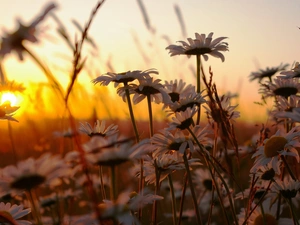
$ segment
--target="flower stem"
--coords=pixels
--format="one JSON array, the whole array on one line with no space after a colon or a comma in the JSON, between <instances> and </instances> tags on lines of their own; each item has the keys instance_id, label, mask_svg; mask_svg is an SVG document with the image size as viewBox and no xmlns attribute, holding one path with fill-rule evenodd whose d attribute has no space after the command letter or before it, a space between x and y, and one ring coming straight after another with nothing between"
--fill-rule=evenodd
<instances>
[{"instance_id":1,"label":"flower stem","mask_svg":"<svg viewBox=\"0 0 300 225\"><path fill-rule=\"evenodd\" d=\"M198 208L197 199L194 188L192 181L192 177L191 175L189 166L187 157L186 152L184 152L183 157L186 170L189 184L193 202L198 225L201 224L201 225L203 224L202 222L201 215Z\"/></svg>"},{"instance_id":2,"label":"flower stem","mask_svg":"<svg viewBox=\"0 0 300 225\"><path fill-rule=\"evenodd\" d=\"M103 168L100 164L99 169L100 183L101 186L100 189L101 187L102 199L106 199L105 184L104 186L103 175Z\"/></svg>"},{"instance_id":3,"label":"flower stem","mask_svg":"<svg viewBox=\"0 0 300 225\"><path fill-rule=\"evenodd\" d=\"M9 120L7 120L8 124L8 134L11 142L11 146L14 159L14 162L17 163L18 159L15 146L13 138L12 128L11 124Z\"/></svg>"},{"instance_id":4,"label":"flower stem","mask_svg":"<svg viewBox=\"0 0 300 225\"><path fill-rule=\"evenodd\" d=\"M201 55L196 55L197 72L197 93L200 93L201 91ZM197 119L196 124L199 125L200 123L201 110L201 106L200 104L197 115Z\"/></svg>"},{"instance_id":5,"label":"flower stem","mask_svg":"<svg viewBox=\"0 0 300 225\"><path fill-rule=\"evenodd\" d=\"M54 86L58 91L59 94L63 101L64 99L63 88L61 86L54 76L50 71L49 69L45 67L41 61L30 51L26 48L24 46L24 51L26 51L37 64L42 70L43 71L50 82L50 83L54 84Z\"/></svg>"},{"instance_id":6,"label":"flower stem","mask_svg":"<svg viewBox=\"0 0 300 225\"><path fill-rule=\"evenodd\" d=\"M297 180L290 167L286 160L285 156L281 155L281 159L283 160L285 167L288 171L293 180L297 181L295 180Z\"/></svg>"},{"instance_id":7,"label":"flower stem","mask_svg":"<svg viewBox=\"0 0 300 225\"><path fill-rule=\"evenodd\" d=\"M155 195L158 195L160 190L160 171L158 169L157 165L156 160L154 160L155 172L155 176L156 174L155 178L156 178L155 183L156 187L155 185ZM152 209L152 223L150 224L155 225L157 224L157 201L154 201Z\"/></svg>"},{"instance_id":8,"label":"flower stem","mask_svg":"<svg viewBox=\"0 0 300 225\"><path fill-rule=\"evenodd\" d=\"M153 116L152 111L151 96L149 95L147 95L148 112L149 116L149 125L150 137L152 137L154 132L153 125Z\"/></svg>"},{"instance_id":9,"label":"flower stem","mask_svg":"<svg viewBox=\"0 0 300 225\"><path fill-rule=\"evenodd\" d=\"M33 190L31 189L30 189L26 191L27 197L31 204L33 215L35 217L34 219L36 220L36 224L38 225L42 225L41 216L39 210L40 209L36 206L36 202L37 200L33 194Z\"/></svg>"},{"instance_id":10,"label":"flower stem","mask_svg":"<svg viewBox=\"0 0 300 225\"><path fill-rule=\"evenodd\" d=\"M188 179L187 176L187 172L185 172L184 179L183 178L184 182L181 196L180 207L179 211L178 224L179 225L181 224L182 215L183 211L183 205L185 201L185 196Z\"/></svg>"},{"instance_id":11,"label":"flower stem","mask_svg":"<svg viewBox=\"0 0 300 225\"><path fill-rule=\"evenodd\" d=\"M176 225L177 221L176 214L176 201L174 192L174 188L171 174L168 174L168 179L170 191L172 204L172 209L173 221L173 225Z\"/></svg>"},{"instance_id":12,"label":"flower stem","mask_svg":"<svg viewBox=\"0 0 300 225\"><path fill-rule=\"evenodd\" d=\"M112 165L110 166L111 170L111 184L110 193L110 197L112 201L116 200L116 192L117 194L116 187L116 173L115 169L116 171L115 165Z\"/></svg>"},{"instance_id":13,"label":"flower stem","mask_svg":"<svg viewBox=\"0 0 300 225\"><path fill-rule=\"evenodd\" d=\"M296 214L294 206L290 198L288 198L287 201L289 205L290 210L292 215L293 221L295 225L299 225L299 221L298 223L299 220L297 216L297 212Z\"/></svg>"},{"instance_id":14,"label":"flower stem","mask_svg":"<svg viewBox=\"0 0 300 225\"><path fill-rule=\"evenodd\" d=\"M137 144L139 141L139 134L137 128L135 119L132 105L130 97L130 94L128 89L129 88L125 88L126 99L127 99L128 107L130 115L130 117L133 127L136 139ZM125 87L128 85L126 84L124 84Z\"/></svg>"}]
</instances>

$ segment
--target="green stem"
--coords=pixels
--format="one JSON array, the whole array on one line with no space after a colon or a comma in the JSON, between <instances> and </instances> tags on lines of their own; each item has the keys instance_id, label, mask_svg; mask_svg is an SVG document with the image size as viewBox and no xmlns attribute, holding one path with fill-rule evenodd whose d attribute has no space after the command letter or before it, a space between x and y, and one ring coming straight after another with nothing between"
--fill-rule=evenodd
<instances>
[{"instance_id":1,"label":"green stem","mask_svg":"<svg viewBox=\"0 0 300 225\"><path fill-rule=\"evenodd\" d=\"M197 198L195 192L192 180L192 176L191 175L189 166L187 156L185 151L183 155L183 156L185 167L187 174L189 184L191 193L195 211L197 220L197 224L199 225L200 224L202 225L203 223L202 224L201 214L200 214L197 202Z\"/></svg>"},{"instance_id":2,"label":"green stem","mask_svg":"<svg viewBox=\"0 0 300 225\"><path fill-rule=\"evenodd\" d=\"M297 180L290 167L286 160L285 156L281 155L281 159L283 160L285 167L288 171L293 180L297 181L295 180Z\"/></svg>"},{"instance_id":3,"label":"green stem","mask_svg":"<svg viewBox=\"0 0 300 225\"><path fill-rule=\"evenodd\" d=\"M182 216L183 210L183 205L185 201L185 196L187 185L188 180L187 175L187 171L184 176L184 185L182 191L180 205L178 220L178 225L182 224L181 223Z\"/></svg>"},{"instance_id":4,"label":"green stem","mask_svg":"<svg viewBox=\"0 0 300 225\"><path fill-rule=\"evenodd\" d=\"M159 195L160 187L160 172L157 166L156 160L154 160L155 172L156 177L155 184L155 195ZM152 208L152 223L150 224L155 225L157 224L157 201L154 201Z\"/></svg>"},{"instance_id":5,"label":"green stem","mask_svg":"<svg viewBox=\"0 0 300 225\"><path fill-rule=\"evenodd\" d=\"M298 223L299 220L297 216L297 212L296 214L294 206L290 198L289 198L287 199L286 199L289 205L290 210L292 215L293 221L295 225L299 225L299 221Z\"/></svg>"},{"instance_id":6,"label":"green stem","mask_svg":"<svg viewBox=\"0 0 300 225\"><path fill-rule=\"evenodd\" d=\"M43 71L50 82L50 83L54 84L55 87L58 91L60 96L64 101L63 89L59 83L55 78L54 76L43 64L33 53L26 48L24 46L24 51L28 53L31 57L37 64L42 70Z\"/></svg>"},{"instance_id":7,"label":"green stem","mask_svg":"<svg viewBox=\"0 0 300 225\"><path fill-rule=\"evenodd\" d=\"M130 97L130 95L129 91L127 87L127 86L126 82L124 85L126 87L125 90L126 97L128 105L129 113L130 113L130 117L133 127L136 139L137 144L139 141L139 135L138 130L137 128L135 119L132 105Z\"/></svg>"},{"instance_id":8,"label":"green stem","mask_svg":"<svg viewBox=\"0 0 300 225\"><path fill-rule=\"evenodd\" d=\"M110 193L110 197L112 201L115 201L117 197L116 194L117 193L116 188L116 173L115 169L116 171L115 165L112 165L110 166L111 170L111 184Z\"/></svg>"},{"instance_id":9,"label":"green stem","mask_svg":"<svg viewBox=\"0 0 300 225\"><path fill-rule=\"evenodd\" d=\"M38 225L42 225L43 224L41 220L41 216L39 210L40 209L36 206L36 202L37 200L33 194L33 190L31 189L26 191L27 195L29 201L30 201L32 209L33 215L35 217L34 219L36 220L36 224Z\"/></svg>"},{"instance_id":10,"label":"green stem","mask_svg":"<svg viewBox=\"0 0 300 225\"><path fill-rule=\"evenodd\" d=\"M12 128L11 124L9 120L7 120L8 124L8 133L11 143L12 151L14 159L14 162L17 163L18 159L15 146L13 138L12 129Z\"/></svg>"},{"instance_id":11,"label":"green stem","mask_svg":"<svg viewBox=\"0 0 300 225\"><path fill-rule=\"evenodd\" d=\"M102 196L102 199L106 199L105 184L104 186L103 175L103 168L100 164L99 169L100 183L101 192Z\"/></svg>"},{"instance_id":12,"label":"green stem","mask_svg":"<svg viewBox=\"0 0 300 225\"><path fill-rule=\"evenodd\" d=\"M151 96L149 95L147 95L148 112L149 116L149 125L150 137L152 137L154 133L153 124L153 116L152 111Z\"/></svg>"},{"instance_id":13,"label":"green stem","mask_svg":"<svg viewBox=\"0 0 300 225\"><path fill-rule=\"evenodd\" d=\"M200 93L201 91L201 55L196 55L197 72L197 93ZM197 115L197 120L196 124L199 125L200 123L201 110L201 106L200 104Z\"/></svg>"},{"instance_id":14,"label":"green stem","mask_svg":"<svg viewBox=\"0 0 300 225\"><path fill-rule=\"evenodd\" d=\"M176 214L176 201L174 192L174 188L171 174L168 174L168 178L170 190L172 205L172 209L173 221L173 225L176 225L177 221Z\"/></svg>"}]
</instances>

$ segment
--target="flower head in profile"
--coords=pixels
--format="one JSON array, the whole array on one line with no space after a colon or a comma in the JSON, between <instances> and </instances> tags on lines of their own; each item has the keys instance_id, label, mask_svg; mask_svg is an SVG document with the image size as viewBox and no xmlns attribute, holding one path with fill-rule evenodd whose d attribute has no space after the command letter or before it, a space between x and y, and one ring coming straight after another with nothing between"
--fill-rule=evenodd
<instances>
[{"instance_id":1,"label":"flower head in profile","mask_svg":"<svg viewBox=\"0 0 300 225\"><path fill-rule=\"evenodd\" d=\"M258 147L257 152L253 154L252 158L256 157L254 164L250 171L252 173L257 171L259 167L267 165L268 163L272 163L274 171L279 166L275 166L280 159L281 156L291 156L296 158L297 162L299 162L299 154L296 148L300 146L298 138L300 134L299 127L295 127L287 133L285 133L280 130L277 131L274 135L269 138L265 139L263 146ZM275 172L278 173L277 169Z\"/></svg>"},{"instance_id":2,"label":"flower head in profile","mask_svg":"<svg viewBox=\"0 0 300 225\"><path fill-rule=\"evenodd\" d=\"M118 125L116 125L112 124L105 128L106 122L97 120L95 123L94 127L93 127L88 123L86 122L85 124L81 123L80 126L79 131L86 134L91 137L94 136L101 136L103 137L110 136L118 132Z\"/></svg>"},{"instance_id":3,"label":"flower head in profile","mask_svg":"<svg viewBox=\"0 0 300 225\"><path fill-rule=\"evenodd\" d=\"M126 85L131 82L138 79L139 80L148 79L152 78L150 76L150 74L158 74L158 71L154 69L147 69L149 70L141 71L139 70L129 71L121 73L115 73L109 72L96 78L92 80L92 83L96 84L99 83L104 86L106 86L110 84L112 82L114 82L114 87L116 87L120 84L122 84Z\"/></svg>"},{"instance_id":4,"label":"flower head in profile","mask_svg":"<svg viewBox=\"0 0 300 225\"><path fill-rule=\"evenodd\" d=\"M176 78L175 80L167 81L165 81L165 84L164 84L166 92L167 92L171 99L171 102L178 102L182 97L181 98L182 94L184 97L186 94L195 92L195 88L193 85L189 84L188 85L181 79L178 81Z\"/></svg>"},{"instance_id":5,"label":"flower head in profile","mask_svg":"<svg viewBox=\"0 0 300 225\"><path fill-rule=\"evenodd\" d=\"M189 38L187 39L188 43L184 41L178 41L182 44L180 45L170 45L166 48L172 56L177 55L186 55L189 57L192 55L202 55L206 62L208 59L208 55L210 55L214 57L219 58L224 62L225 61L225 57L224 56L221 52L226 51L228 51L228 43L222 41L228 37L220 37L213 40L212 38L213 34L213 32L211 32L207 37L205 34L201 34L195 33L195 39Z\"/></svg>"},{"instance_id":6,"label":"flower head in profile","mask_svg":"<svg viewBox=\"0 0 300 225\"><path fill-rule=\"evenodd\" d=\"M45 9L41 15L40 15L29 25L28 26L21 23L21 21L17 21L19 26L17 30L10 33L6 33L4 37L2 37L0 52L0 56L3 57L8 54L14 51L16 52L20 60L23 60L23 51L26 49L23 42L28 41L34 43L38 42L38 40L35 35L36 33L37 26L43 21L49 12L56 8L56 5L52 3L48 6Z\"/></svg>"},{"instance_id":7,"label":"flower head in profile","mask_svg":"<svg viewBox=\"0 0 300 225\"><path fill-rule=\"evenodd\" d=\"M7 166L2 169L2 175L0 178L0 194L12 190L10 189L23 190L30 190L39 186L43 184L46 184L50 186L59 184L58 181L62 178L67 176L69 171L65 164L61 159L59 155L52 155L49 153L45 153L37 159L29 158L23 161L19 161L16 166L12 165Z\"/></svg>"},{"instance_id":8,"label":"flower head in profile","mask_svg":"<svg viewBox=\"0 0 300 225\"><path fill-rule=\"evenodd\" d=\"M300 77L300 66L299 62L296 62L293 69L289 71L284 71L279 74L281 74L286 75L282 78L295 78Z\"/></svg>"},{"instance_id":9,"label":"flower head in profile","mask_svg":"<svg viewBox=\"0 0 300 225\"><path fill-rule=\"evenodd\" d=\"M0 106L0 120L7 120L19 122L14 117L13 119L14 112L18 110L21 107L15 106L11 106L10 102L5 102L1 105Z\"/></svg>"},{"instance_id":10,"label":"flower head in profile","mask_svg":"<svg viewBox=\"0 0 300 225\"><path fill-rule=\"evenodd\" d=\"M249 77L250 81L256 80L256 78L259 82L260 83L264 78L268 78L271 83L271 78L277 73L280 71L285 70L287 68L288 64L282 64L282 62L279 66L275 67L268 67L265 69L260 69L260 70L256 72L252 72Z\"/></svg>"},{"instance_id":11,"label":"flower head in profile","mask_svg":"<svg viewBox=\"0 0 300 225\"><path fill-rule=\"evenodd\" d=\"M276 77L273 82L267 82L265 85L264 83L262 87L259 91L264 97L264 98L277 96L281 96L287 98L300 92L300 85L297 80L293 79L284 79L280 77Z\"/></svg>"},{"instance_id":12,"label":"flower head in profile","mask_svg":"<svg viewBox=\"0 0 300 225\"><path fill-rule=\"evenodd\" d=\"M300 190L300 181L291 179L290 177L285 177L284 180L277 179L273 186L272 185L272 190L278 193L282 193L280 194L286 199L291 199L296 197Z\"/></svg>"},{"instance_id":13,"label":"flower head in profile","mask_svg":"<svg viewBox=\"0 0 300 225\"><path fill-rule=\"evenodd\" d=\"M0 211L1 215L2 213L6 216L7 216L10 221L5 221L8 223L3 223L4 224L11 224L8 222L15 222L12 224L23 225L28 225L33 224L29 221L25 220L18 220L24 216L28 215L31 211L29 208L25 209L23 209L23 205L15 205L17 204L12 205L9 203L0 202ZM3 220L3 218L1 218L1 223L2 225Z\"/></svg>"}]
</instances>

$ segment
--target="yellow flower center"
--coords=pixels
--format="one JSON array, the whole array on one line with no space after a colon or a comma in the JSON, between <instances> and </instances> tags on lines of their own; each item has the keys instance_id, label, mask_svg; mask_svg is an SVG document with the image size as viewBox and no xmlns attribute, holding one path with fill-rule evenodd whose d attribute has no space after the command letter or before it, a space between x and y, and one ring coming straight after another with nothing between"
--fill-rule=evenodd
<instances>
[{"instance_id":1,"label":"yellow flower center","mask_svg":"<svg viewBox=\"0 0 300 225\"><path fill-rule=\"evenodd\" d=\"M269 214L265 214L264 216L262 215L257 216L254 221L253 225L276 225L278 224L277 221L275 217Z\"/></svg>"},{"instance_id":2,"label":"yellow flower center","mask_svg":"<svg viewBox=\"0 0 300 225\"><path fill-rule=\"evenodd\" d=\"M275 137L270 138L266 143L264 147L264 152L266 157L270 158L275 156L278 155L278 151L279 151L283 150L285 145L286 145L287 141L284 137L275 136Z\"/></svg>"}]
</instances>

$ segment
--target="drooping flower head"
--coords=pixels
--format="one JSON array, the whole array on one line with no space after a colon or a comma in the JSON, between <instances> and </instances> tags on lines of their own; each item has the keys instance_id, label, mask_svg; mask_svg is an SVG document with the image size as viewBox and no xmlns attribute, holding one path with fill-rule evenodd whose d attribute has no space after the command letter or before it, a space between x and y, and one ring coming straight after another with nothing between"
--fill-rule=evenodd
<instances>
[{"instance_id":1,"label":"drooping flower head","mask_svg":"<svg viewBox=\"0 0 300 225\"><path fill-rule=\"evenodd\" d=\"M201 34L195 33L195 39L189 38L187 39L188 43L184 41L178 41L182 44L180 45L171 45L166 48L172 56L177 55L186 55L189 57L192 55L202 55L206 62L208 59L208 55L210 55L214 57L219 58L224 62L225 61L225 57L224 56L221 52L226 51L228 51L228 43L222 41L228 37L220 37L213 40L212 38L213 34L213 32L210 33L207 37L205 34Z\"/></svg>"},{"instance_id":2,"label":"drooping flower head","mask_svg":"<svg viewBox=\"0 0 300 225\"><path fill-rule=\"evenodd\" d=\"M18 110L20 107L15 106L11 106L10 103L11 102L5 102L1 105L0 106L0 120L7 120L14 121L18 122L19 121L14 118L13 119L14 112Z\"/></svg>"},{"instance_id":3,"label":"drooping flower head","mask_svg":"<svg viewBox=\"0 0 300 225\"><path fill-rule=\"evenodd\" d=\"M279 66L275 67L268 67L265 69L260 69L260 70L256 72L252 72L249 76L250 81L256 80L256 78L259 82L259 83L265 78L269 78L269 81L271 81L272 76L273 76L280 71L285 70L288 65L289 64L282 64L282 62Z\"/></svg>"},{"instance_id":4,"label":"drooping flower head","mask_svg":"<svg viewBox=\"0 0 300 225\"><path fill-rule=\"evenodd\" d=\"M39 42L35 35L37 27L45 18L55 7L57 6L53 3L48 6L45 9L42 14L37 17L31 24L27 26L22 24L21 21L18 21L19 28L15 31L11 33L6 33L4 37L2 37L0 52L0 57L4 57L11 52L14 51L17 53L20 60L23 60L23 52L25 49L24 44L25 40L33 43Z\"/></svg>"}]
</instances>

